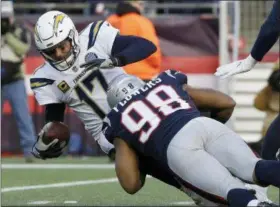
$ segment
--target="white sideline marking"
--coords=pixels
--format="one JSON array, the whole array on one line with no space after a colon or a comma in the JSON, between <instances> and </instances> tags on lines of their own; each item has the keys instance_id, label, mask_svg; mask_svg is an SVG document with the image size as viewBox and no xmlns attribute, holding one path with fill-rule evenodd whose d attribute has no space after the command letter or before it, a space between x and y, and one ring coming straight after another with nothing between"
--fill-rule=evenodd
<instances>
[{"instance_id":1,"label":"white sideline marking","mask_svg":"<svg viewBox=\"0 0 280 207\"><path fill-rule=\"evenodd\" d=\"M29 202L28 204L35 205L42 205L50 203L50 201L31 201L33 202Z\"/></svg>"},{"instance_id":2,"label":"white sideline marking","mask_svg":"<svg viewBox=\"0 0 280 207\"><path fill-rule=\"evenodd\" d=\"M64 204L77 204L77 201L64 201Z\"/></svg>"},{"instance_id":3,"label":"white sideline marking","mask_svg":"<svg viewBox=\"0 0 280 207\"><path fill-rule=\"evenodd\" d=\"M177 205L188 205L186 206L190 205L192 205L196 204L192 201L182 201L178 202L174 202L170 204Z\"/></svg>"},{"instance_id":4,"label":"white sideline marking","mask_svg":"<svg viewBox=\"0 0 280 207\"><path fill-rule=\"evenodd\" d=\"M39 185L23 186L11 187L3 188L1 189L1 193L7 192L18 191L22 191L38 189L52 188L56 188L73 186L88 185L92 184L96 184L109 183L116 182L119 180L116 178L111 178L107 179L92 180L82 181L69 182L59 183L49 184Z\"/></svg>"},{"instance_id":5,"label":"white sideline marking","mask_svg":"<svg viewBox=\"0 0 280 207\"><path fill-rule=\"evenodd\" d=\"M2 164L1 167L3 169L112 169L114 168L114 164Z\"/></svg>"},{"instance_id":6,"label":"white sideline marking","mask_svg":"<svg viewBox=\"0 0 280 207\"><path fill-rule=\"evenodd\" d=\"M1 193L17 191L22 191L38 189L52 188L56 188L74 186L89 185L93 184L97 184L110 183L116 182L119 180L116 178L109 178L107 179L90 180L84 181L66 182L62 183L46 184L38 185L24 186L20 186L3 188L1 189ZM153 178L150 176L146 176L146 178Z\"/></svg>"}]
</instances>

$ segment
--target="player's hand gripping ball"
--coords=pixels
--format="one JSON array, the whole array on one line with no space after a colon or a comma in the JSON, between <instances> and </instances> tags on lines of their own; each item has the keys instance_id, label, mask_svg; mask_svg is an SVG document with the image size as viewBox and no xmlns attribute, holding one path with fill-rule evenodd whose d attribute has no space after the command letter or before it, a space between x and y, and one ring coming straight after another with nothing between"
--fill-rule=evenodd
<instances>
[{"instance_id":1,"label":"player's hand gripping ball","mask_svg":"<svg viewBox=\"0 0 280 207\"><path fill-rule=\"evenodd\" d=\"M50 122L46 124L38 135L38 137L37 141L34 145L32 150L32 154L37 158L42 159L55 158L60 156L63 152L63 150L67 145L70 139L70 131L68 127L64 124L60 122Z\"/></svg>"}]
</instances>

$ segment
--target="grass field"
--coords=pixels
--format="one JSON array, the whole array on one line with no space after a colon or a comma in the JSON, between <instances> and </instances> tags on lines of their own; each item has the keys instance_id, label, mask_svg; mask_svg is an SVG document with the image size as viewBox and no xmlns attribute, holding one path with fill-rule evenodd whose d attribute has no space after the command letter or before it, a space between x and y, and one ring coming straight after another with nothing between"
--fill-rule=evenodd
<instances>
[{"instance_id":1,"label":"grass field","mask_svg":"<svg viewBox=\"0 0 280 207\"><path fill-rule=\"evenodd\" d=\"M109 163L107 158L89 158L85 159L69 158L64 158L48 161L36 161L36 163L27 165L19 158L2 158L2 182L1 197L2 206L24 206L28 205L32 206L57 205L74 206L119 205L172 205L178 205L181 203L185 205L191 205L191 201L187 196L176 189L160 182L152 178L148 179L143 189L138 193L132 196L125 193L120 186L117 181L114 170L113 165ZM275 189L269 188L269 197L274 201L278 202L279 198L279 194Z\"/></svg>"}]
</instances>

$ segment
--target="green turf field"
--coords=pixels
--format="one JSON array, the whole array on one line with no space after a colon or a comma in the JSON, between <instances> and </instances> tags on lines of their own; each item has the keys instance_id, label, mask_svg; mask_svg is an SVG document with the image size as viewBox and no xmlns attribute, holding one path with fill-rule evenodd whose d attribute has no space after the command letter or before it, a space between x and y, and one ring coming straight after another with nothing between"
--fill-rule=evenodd
<instances>
[{"instance_id":1,"label":"green turf field","mask_svg":"<svg viewBox=\"0 0 280 207\"><path fill-rule=\"evenodd\" d=\"M48 161L37 161L33 164L29 164L28 168L21 158L2 158L2 181L1 198L2 205L16 205L20 206L27 205L33 206L56 205L78 206L81 205L135 205L166 205L175 204L179 202L184 202L185 206L192 203L187 196L176 189L160 182L152 178L147 179L145 186L140 192L134 195L129 195L124 192L117 181L112 164L109 163L107 158L89 158L85 159L71 158L64 158ZM278 201L278 193L275 189L270 188L269 193L269 197L274 201ZM71 167L71 169L62 169L66 167ZM99 169L104 167L108 169ZM48 169L52 167L55 169Z\"/></svg>"}]
</instances>

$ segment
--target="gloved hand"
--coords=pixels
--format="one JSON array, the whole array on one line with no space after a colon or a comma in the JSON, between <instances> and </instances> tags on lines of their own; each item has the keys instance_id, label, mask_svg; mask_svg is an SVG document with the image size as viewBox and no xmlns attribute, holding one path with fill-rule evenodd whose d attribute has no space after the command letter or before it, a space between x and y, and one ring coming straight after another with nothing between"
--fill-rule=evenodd
<instances>
[{"instance_id":1,"label":"gloved hand","mask_svg":"<svg viewBox=\"0 0 280 207\"><path fill-rule=\"evenodd\" d=\"M250 54L246 59L238 61L236 61L232 63L220 66L215 74L215 76L218 76L222 78L226 78L240 73L244 73L251 70L256 64L257 62Z\"/></svg>"},{"instance_id":2,"label":"gloved hand","mask_svg":"<svg viewBox=\"0 0 280 207\"><path fill-rule=\"evenodd\" d=\"M43 137L47 128L48 128L48 124L46 124L43 128L38 135L37 141L36 142L33 146L32 148L32 152L33 156L39 159L43 159L43 160L51 158L56 158L60 156L63 153L63 149L66 145L66 143L60 143L58 139L55 139L50 142L51 143L45 144L43 141Z\"/></svg>"},{"instance_id":3,"label":"gloved hand","mask_svg":"<svg viewBox=\"0 0 280 207\"><path fill-rule=\"evenodd\" d=\"M274 91L280 92L280 71L279 69L275 71L270 75L270 76L268 80L269 85L271 86Z\"/></svg>"},{"instance_id":4,"label":"gloved hand","mask_svg":"<svg viewBox=\"0 0 280 207\"><path fill-rule=\"evenodd\" d=\"M113 68L119 66L119 60L116 58L110 57L112 58L104 59L94 59L88 62L81 64L80 67L85 67L87 69L94 69L92 70L99 69L108 69Z\"/></svg>"}]
</instances>

